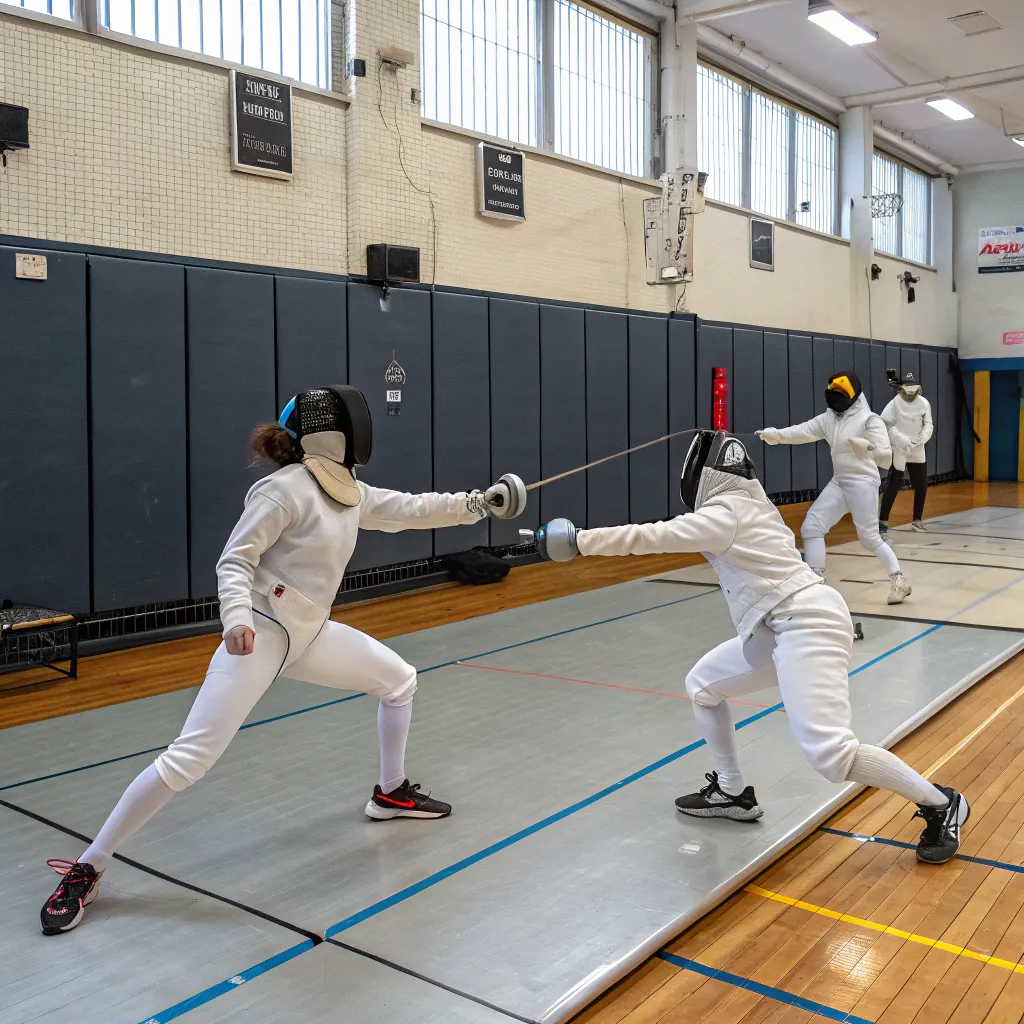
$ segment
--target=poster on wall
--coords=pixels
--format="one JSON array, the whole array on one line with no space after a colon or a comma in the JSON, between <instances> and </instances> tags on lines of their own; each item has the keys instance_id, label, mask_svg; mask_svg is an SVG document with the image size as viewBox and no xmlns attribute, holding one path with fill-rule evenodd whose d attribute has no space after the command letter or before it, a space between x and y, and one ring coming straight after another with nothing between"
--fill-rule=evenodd
<instances>
[{"instance_id":1,"label":"poster on wall","mask_svg":"<svg viewBox=\"0 0 1024 1024\"><path fill-rule=\"evenodd\" d=\"M755 218L750 218L750 267L758 269L774 271L774 222Z\"/></svg>"},{"instance_id":2,"label":"poster on wall","mask_svg":"<svg viewBox=\"0 0 1024 1024\"><path fill-rule=\"evenodd\" d=\"M242 172L286 179L291 179L293 170L292 147L292 99L290 86L251 75L243 71L231 70L231 97L232 168Z\"/></svg>"},{"instance_id":3,"label":"poster on wall","mask_svg":"<svg viewBox=\"0 0 1024 1024\"><path fill-rule=\"evenodd\" d=\"M478 193L478 211L482 216L518 221L525 221L524 153L480 142L477 149Z\"/></svg>"},{"instance_id":4,"label":"poster on wall","mask_svg":"<svg viewBox=\"0 0 1024 1024\"><path fill-rule=\"evenodd\" d=\"M1004 226L1006 227L984 228L979 230L979 273L1024 272L1024 226Z\"/></svg>"},{"instance_id":5,"label":"poster on wall","mask_svg":"<svg viewBox=\"0 0 1024 1024\"><path fill-rule=\"evenodd\" d=\"M1003 333L1003 346L1016 345L1024 345L1024 331L1012 331Z\"/></svg>"},{"instance_id":6,"label":"poster on wall","mask_svg":"<svg viewBox=\"0 0 1024 1024\"><path fill-rule=\"evenodd\" d=\"M693 168L681 168L662 175L663 195L643 201L646 280L651 285L693 281L693 246L694 216L703 212L705 203L704 186L708 175Z\"/></svg>"}]
</instances>

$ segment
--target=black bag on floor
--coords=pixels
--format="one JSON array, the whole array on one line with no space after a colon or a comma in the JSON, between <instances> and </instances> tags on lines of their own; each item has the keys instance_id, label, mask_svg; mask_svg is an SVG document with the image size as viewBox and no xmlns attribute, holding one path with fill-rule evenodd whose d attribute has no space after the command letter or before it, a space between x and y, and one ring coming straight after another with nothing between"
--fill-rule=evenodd
<instances>
[{"instance_id":1,"label":"black bag on floor","mask_svg":"<svg viewBox=\"0 0 1024 1024\"><path fill-rule=\"evenodd\" d=\"M448 572L456 581L473 584L497 583L508 575L510 567L506 562L492 554L485 548L477 547L470 550L450 555L447 561Z\"/></svg>"}]
</instances>

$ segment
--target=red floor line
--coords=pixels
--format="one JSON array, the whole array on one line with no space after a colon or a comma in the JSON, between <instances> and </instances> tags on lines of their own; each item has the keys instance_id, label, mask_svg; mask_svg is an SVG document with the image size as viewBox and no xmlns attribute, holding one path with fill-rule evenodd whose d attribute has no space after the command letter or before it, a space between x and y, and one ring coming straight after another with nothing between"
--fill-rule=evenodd
<instances>
[{"instance_id":1,"label":"red floor line","mask_svg":"<svg viewBox=\"0 0 1024 1024\"><path fill-rule=\"evenodd\" d=\"M484 665L477 663L459 661L455 663L457 667L465 667L516 675L561 681L565 681L651 695L687 700L691 699L688 695L669 693L621 685L562 676L536 673ZM758 708L765 708L769 705L735 700L727 700L731 703Z\"/></svg>"}]
</instances>

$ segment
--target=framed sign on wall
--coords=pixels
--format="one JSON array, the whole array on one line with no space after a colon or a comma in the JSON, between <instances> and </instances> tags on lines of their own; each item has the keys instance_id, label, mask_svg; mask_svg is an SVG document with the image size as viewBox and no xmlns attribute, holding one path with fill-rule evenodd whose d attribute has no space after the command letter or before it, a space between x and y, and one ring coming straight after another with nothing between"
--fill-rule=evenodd
<instances>
[{"instance_id":1,"label":"framed sign on wall","mask_svg":"<svg viewBox=\"0 0 1024 1024\"><path fill-rule=\"evenodd\" d=\"M525 221L524 153L481 142L477 147L478 211L482 216L518 221Z\"/></svg>"},{"instance_id":2,"label":"framed sign on wall","mask_svg":"<svg viewBox=\"0 0 1024 1024\"><path fill-rule=\"evenodd\" d=\"M230 74L232 153L232 168L243 172L291 180L293 172L292 137L292 98L290 86L233 69Z\"/></svg>"},{"instance_id":3,"label":"framed sign on wall","mask_svg":"<svg viewBox=\"0 0 1024 1024\"><path fill-rule=\"evenodd\" d=\"M750 267L770 271L774 271L774 222L755 218L750 218Z\"/></svg>"}]
</instances>

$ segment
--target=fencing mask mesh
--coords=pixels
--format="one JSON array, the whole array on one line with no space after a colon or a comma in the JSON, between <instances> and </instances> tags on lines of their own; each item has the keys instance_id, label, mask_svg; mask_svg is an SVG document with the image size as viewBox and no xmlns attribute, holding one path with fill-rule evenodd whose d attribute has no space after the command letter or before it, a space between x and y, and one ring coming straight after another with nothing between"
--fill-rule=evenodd
<instances>
[{"instance_id":1,"label":"fencing mask mesh","mask_svg":"<svg viewBox=\"0 0 1024 1024\"><path fill-rule=\"evenodd\" d=\"M757 478L755 469L742 442L724 431L702 430L695 435L685 459L680 482L680 496L686 511L695 511L702 495L702 479L705 468L750 480Z\"/></svg>"}]
</instances>

